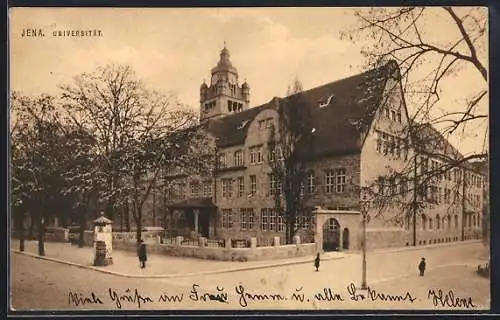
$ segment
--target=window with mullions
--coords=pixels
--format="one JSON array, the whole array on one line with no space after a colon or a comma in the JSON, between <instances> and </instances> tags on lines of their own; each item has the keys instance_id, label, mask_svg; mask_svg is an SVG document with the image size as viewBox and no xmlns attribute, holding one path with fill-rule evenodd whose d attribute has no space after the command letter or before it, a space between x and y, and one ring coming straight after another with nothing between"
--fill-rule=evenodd
<instances>
[{"instance_id":1,"label":"window with mullions","mask_svg":"<svg viewBox=\"0 0 500 320\"><path fill-rule=\"evenodd\" d=\"M327 171L325 177L325 192L330 193L341 193L345 191L346 179L346 170L343 168L339 168L341 169L336 169Z\"/></svg>"},{"instance_id":2,"label":"window with mullions","mask_svg":"<svg viewBox=\"0 0 500 320\"><path fill-rule=\"evenodd\" d=\"M233 222L232 215L233 214L232 209L223 209L221 210L222 216L221 226L224 228L230 228L233 226Z\"/></svg>"}]
</instances>

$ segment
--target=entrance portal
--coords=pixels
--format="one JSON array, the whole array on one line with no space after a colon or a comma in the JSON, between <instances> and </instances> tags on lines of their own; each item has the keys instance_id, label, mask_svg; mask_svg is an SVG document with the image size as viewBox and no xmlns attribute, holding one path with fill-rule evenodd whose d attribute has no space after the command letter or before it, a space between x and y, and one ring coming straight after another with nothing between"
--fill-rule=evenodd
<instances>
[{"instance_id":1,"label":"entrance portal","mask_svg":"<svg viewBox=\"0 0 500 320\"><path fill-rule=\"evenodd\" d=\"M329 218L323 226L323 251L338 251L340 243L340 225L338 221L334 218Z\"/></svg>"},{"instance_id":2,"label":"entrance portal","mask_svg":"<svg viewBox=\"0 0 500 320\"><path fill-rule=\"evenodd\" d=\"M349 230L348 228L344 228L343 230L342 239L342 247L344 250L348 250L349 248Z\"/></svg>"}]
</instances>

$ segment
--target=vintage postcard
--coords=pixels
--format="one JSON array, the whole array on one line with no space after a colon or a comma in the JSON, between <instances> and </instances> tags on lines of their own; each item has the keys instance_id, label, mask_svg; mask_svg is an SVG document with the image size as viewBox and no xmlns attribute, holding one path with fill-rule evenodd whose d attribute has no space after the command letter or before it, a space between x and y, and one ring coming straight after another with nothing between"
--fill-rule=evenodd
<instances>
[{"instance_id":1,"label":"vintage postcard","mask_svg":"<svg viewBox=\"0 0 500 320\"><path fill-rule=\"evenodd\" d=\"M11 187L10 236L10 305L12 311L45 310L235 310L429 310L433 311L490 310L488 31L488 9L484 7L436 7L306 8L13 8L9 10Z\"/></svg>"}]
</instances>

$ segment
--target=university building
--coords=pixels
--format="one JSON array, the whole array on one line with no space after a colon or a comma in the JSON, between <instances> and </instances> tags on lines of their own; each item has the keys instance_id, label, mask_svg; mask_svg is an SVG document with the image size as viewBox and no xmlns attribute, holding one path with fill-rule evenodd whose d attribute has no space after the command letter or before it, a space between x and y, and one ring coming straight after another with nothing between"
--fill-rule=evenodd
<instances>
[{"instance_id":1,"label":"university building","mask_svg":"<svg viewBox=\"0 0 500 320\"><path fill-rule=\"evenodd\" d=\"M412 141L401 134L408 125L409 119L395 62L390 62L378 68L302 92L311 103L304 107L308 108L314 136L310 149L309 171L302 192L306 206L313 214L297 220L301 242L320 242L325 250L358 250L361 244L360 188L369 187L379 195L399 199L402 204L414 201L424 202L425 206L413 216L407 214L400 203L389 203L382 208L370 207L366 226L368 247L386 247L412 245L421 245L469 239L479 236L485 184L485 177L466 164L451 168L448 160L436 157L430 148L440 148L459 160L461 156L431 125L421 125L418 134L422 140L431 139L437 143L423 144L423 148L412 148ZM263 105L250 107L250 85L245 82L240 85L237 69L231 64L229 51L223 47L218 63L211 71L210 83L203 83L200 88L200 123L213 144L218 160L217 170L213 176L196 176L175 172L166 172L162 188L156 189L150 198L143 226L163 226L169 235L202 236L212 239L228 239L246 241L255 236L259 246L272 245L275 236L285 242L285 223L275 209L275 194L281 190L271 174L269 140L270 130L276 123L278 115L277 108L284 98L275 97ZM392 173L404 171L413 160L418 165L412 174L417 176L438 168L443 170L427 182L415 201L414 179L391 177Z\"/></svg>"}]
</instances>

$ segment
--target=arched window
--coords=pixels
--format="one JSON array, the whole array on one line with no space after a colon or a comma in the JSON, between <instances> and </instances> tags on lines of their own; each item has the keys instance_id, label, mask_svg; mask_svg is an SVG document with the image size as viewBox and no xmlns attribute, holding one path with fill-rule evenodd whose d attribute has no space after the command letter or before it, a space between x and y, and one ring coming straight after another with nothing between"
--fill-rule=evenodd
<instances>
[{"instance_id":1,"label":"arched window","mask_svg":"<svg viewBox=\"0 0 500 320\"><path fill-rule=\"evenodd\" d=\"M451 229L451 215L448 214L447 217L447 225L448 229Z\"/></svg>"},{"instance_id":2,"label":"arched window","mask_svg":"<svg viewBox=\"0 0 500 320\"><path fill-rule=\"evenodd\" d=\"M436 215L436 229L438 229L439 231L441 223L439 215Z\"/></svg>"},{"instance_id":3,"label":"arched window","mask_svg":"<svg viewBox=\"0 0 500 320\"><path fill-rule=\"evenodd\" d=\"M433 223L432 218L427 219L429 220L429 230L432 230L433 228Z\"/></svg>"},{"instance_id":4,"label":"arched window","mask_svg":"<svg viewBox=\"0 0 500 320\"><path fill-rule=\"evenodd\" d=\"M458 228L459 225L458 220L458 216L456 213L454 217L455 228Z\"/></svg>"},{"instance_id":5,"label":"arched window","mask_svg":"<svg viewBox=\"0 0 500 320\"><path fill-rule=\"evenodd\" d=\"M422 214L422 230L426 230L427 218L425 214Z\"/></svg>"},{"instance_id":6,"label":"arched window","mask_svg":"<svg viewBox=\"0 0 500 320\"><path fill-rule=\"evenodd\" d=\"M476 215L473 215L473 225L475 228L476 224Z\"/></svg>"}]
</instances>

